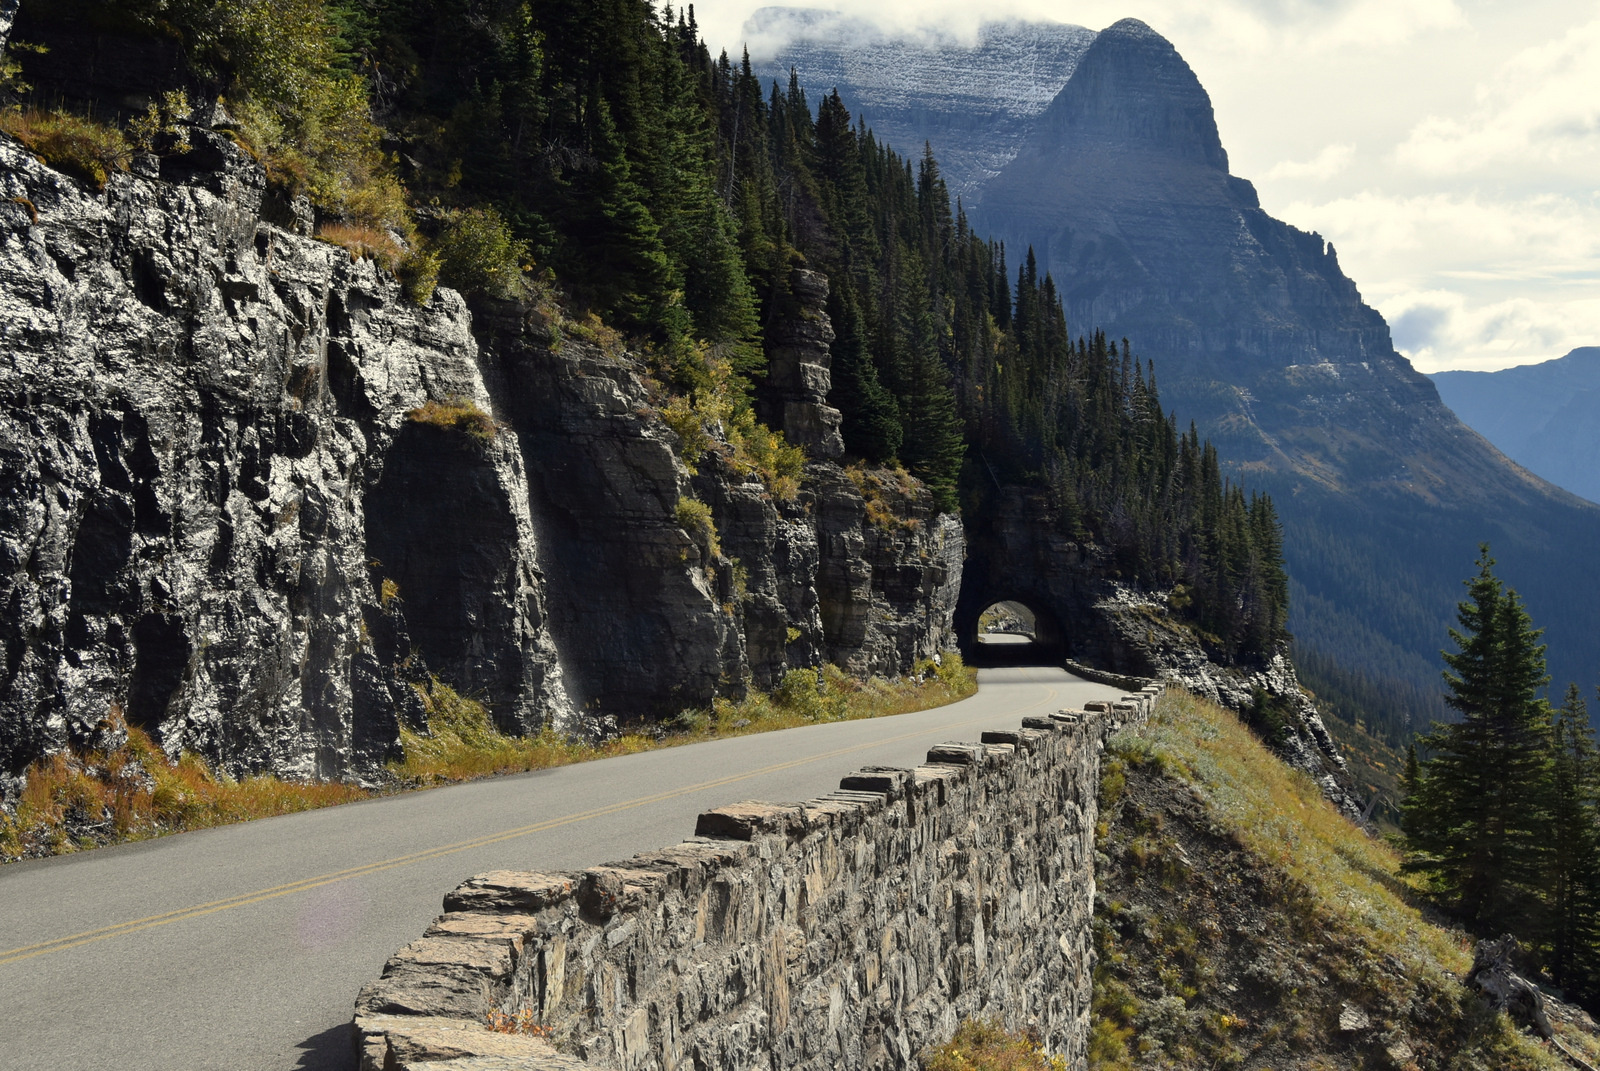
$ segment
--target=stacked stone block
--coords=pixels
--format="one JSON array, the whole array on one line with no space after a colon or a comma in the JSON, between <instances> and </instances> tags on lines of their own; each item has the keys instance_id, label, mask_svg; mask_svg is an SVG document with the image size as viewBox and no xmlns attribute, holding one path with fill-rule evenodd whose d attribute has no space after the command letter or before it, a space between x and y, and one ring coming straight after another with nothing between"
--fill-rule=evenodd
<instances>
[{"instance_id":1,"label":"stacked stone block","mask_svg":"<svg viewBox=\"0 0 1600 1071\"><path fill-rule=\"evenodd\" d=\"M962 1019L988 1015L1037 1034L1049 1050L1082 1067L1087 1037L1092 965L1093 859L1100 757L1108 733L1147 716L1159 684L1118 700L1026 720L1017 731L985 733L979 742L939 744L915 770L868 767L842 779L839 791L800 804L742 803L701 814L693 838L677 846L576 873L491 872L470 879L446 897L444 913L420 940L400 950L357 1000L357 1041L366 1071L428 1067L430 1071L599 1066L627 1071L911 1068L924 1048L948 1039ZM538 1025L538 1035L493 1033L484 1025L491 1010Z\"/></svg>"}]
</instances>

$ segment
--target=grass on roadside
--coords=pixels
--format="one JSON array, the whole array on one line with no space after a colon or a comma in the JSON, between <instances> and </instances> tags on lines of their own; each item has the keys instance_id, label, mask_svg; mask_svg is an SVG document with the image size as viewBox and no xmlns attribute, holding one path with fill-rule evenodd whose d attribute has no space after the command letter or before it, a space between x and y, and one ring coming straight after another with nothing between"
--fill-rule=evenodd
<instances>
[{"instance_id":1,"label":"grass on roadside","mask_svg":"<svg viewBox=\"0 0 1600 1071\"><path fill-rule=\"evenodd\" d=\"M652 749L821 722L887 716L940 706L974 694L977 675L954 654L945 654L941 664L926 661L910 679L860 682L832 667L816 670L792 670L771 694L753 692L742 701L717 700L709 710L688 711L656 731L629 733L598 743L587 743L549 729L527 738L498 731L483 705L436 680L416 686L428 712L427 731L401 730L403 760L389 764L387 784L375 790L338 782L300 783L263 775L236 780L214 772L202 758L186 752L174 761L139 728L124 726L117 710L102 728L104 737L126 741L106 750L58 753L31 765L12 814L0 808L0 863L340 804L391 792L564 765Z\"/></svg>"},{"instance_id":2,"label":"grass on roadside","mask_svg":"<svg viewBox=\"0 0 1600 1071\"><path fill-rule=\"evenodd\" d=\"M863 683L833 666L789 671L771 693L753 691L743 700L716 699L710 708L687 710L656 730L627 733L597 744L586 743L548 728L535 736L517 737L498 731L482 704L435 680L416 687L428 711L428 732L400 731L405 759L389 767L396 780L404 786L430 785L546 768L653 749L826 722L882 717L928 709L966 698L976 692L976 671L966 666L958 654L945 653L939 662L925 661L911 677L891 681L876 677Z\"/></svg>"},{"instance_id":3,"label":"grass on roadside","mask_svg":"<svg viewBox=\"0 0 1600 1071\"><path fill-rule=\"evenodd\" d=\"M140 728L123 726L120 712L114 711L104 727L106 738L125 738L122 744L102 750L57 753L30 766L13 817L0 810L0 863L26 857L60 854L86 848L329 806L367 797L370 793L357 786L334 782L304 784L261 775L238 780L214 773L202 758L186 752L174 762Z\"/></svg>"},{"instance_id":4,"label":"grass on roadside","mask_svg":"<svg viewBox=\"0 0 1600 1071\"><path fill-rule=\"evenodd\" d=\"M1103 767L1097 845L1096 964L1088 1065L1097 1071L1131 1071L1133 1067L1318 1069L1338 1066L1453 1069L1555 1069L1560 1061L1460 984L1473 961L1467 936L1437 924L1416 887L1399 874L1399 859L1389 845L1362 832L1327 803L1314 781L1275 758L1234 714L1174 688L1161 699L1148 725L1111 738ZM1360 1010L1358 1026L1344 1026L1352 1007Z\"/></svg>"}]
</instances>

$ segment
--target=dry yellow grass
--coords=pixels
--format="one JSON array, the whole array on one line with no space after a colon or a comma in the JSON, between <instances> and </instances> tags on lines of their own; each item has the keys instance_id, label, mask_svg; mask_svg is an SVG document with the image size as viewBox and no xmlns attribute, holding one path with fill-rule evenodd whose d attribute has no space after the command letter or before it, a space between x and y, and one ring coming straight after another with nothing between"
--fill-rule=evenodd
<instances>
[{"instance_id":1,"label":"dry yellow grass","mask_svg":"<svg viewBox=\"0 0 1600 1071\"><path fill-rule=\"evenodd\" d=\"M385 228L363 223L327 222L318 227L317 237L322 240L340 246L350 253L352 260L370 259L389 272L397 271L405 257L405 251L393 235Z\"/></svg>"},{"instance_id":2,"label":"dry yellow grass","mask_svg":"<svg viewBox=\"0 0 1600 1071\"><path fill-rule=\"evenodd\" d=\"M1047 1054L1035 1040L1025 1035L1008 1031L997 1021L988 1019L965 1021L948 1043L930 1049L921 1054L920 1061L924 1071L1068 1071L1065 1057Z\"/></svg>"},{"instance_id":3,"label":"dry yellow grass","mask_svg":"<svg viewBox=\"0 0 1600 1071\"><path fill-rule=\"evenodd\" d=\"M115 127L87 117L61 111L48 111L37 108L0 108L0 129L14 137L50 166L85 181L98 190L103 189L113 171L127 169L132 155L131 146L124 134Z\"/></svg>"},{"instance_id":4,"label":"dry yellow grass","mask_svg":"<svg viewBox=\"0 0 1600 1071\"><path fill-rule=\"evenodd\" d=\"M742 702L718 700L710 710L688 711L660 732L627 734L593 745L548 729L533 737L513 737L496 729L483 705L436 681L416 686L429 712L426 732L401 729L403 760L389 765L390 784L380 791L337 782L299 783L264 775L237 780L215 774L200 757L186 753L173 761L139 729L124 727L116 710L102 727L107 737L127 736L125 744L105 751L61 752L31 765L13 817L0 809L0 863L340 804L379 794L558 766L647 750L826 721L886 716L939 706L973 694L977 676L954 655L946 655L941 666L925 662L916 677L898 681L854 681L832 666L823 671L820 691L816 670L792 671L771 695L754 691Z\"/></svg>"},{"instance_id":5,"label":"dry yellow grass","mask_svg":"<svg viewBox=\"0 0 1600 1071\"><path fill-rule=\"evenodd\" d=\"M1245 847L1264 860L1277 864L1309 890L1327 916L1381 941L1387 950L1420 971L1464 973L1472 963L1466 938L1427 922L1420 911L1394 892L1409 881L1399 875L1399 857L1387 844L1366 835L1330 806L1313 780L1281 762L1231 713L1181 690L1171 689L1159 703L1155 716L1141 734L1117 739L1113 745L1131 752L1157 754L1183 777L1199 786L1214 813Z\"/></svg>"},{"instance_id":6,"label":"dry yellow grass","mask_svg":"<svg viewBox=\"0 0 1600 1071\"><path fill-rule=\"evenodd\" d=\"M58 753L29 767L14 819L0 812L0 862L28 855L59 854L105 843L133 840L328 806L363 798L370 794L357 786L335 783L295 783L264 776L236 780L215 774L200 757L185 753L174 762L138 728L126 727L126 743L107 750L82 753ZM113 712L104 728L113 739L124 731L119 713Z\"/></svg>"},{"instance_id":7,"label":"dry yellow grass","mask_svg":"<svg viewBox=\"0 0 1600 1071\"><path fill-rule=\"evenodd\" d=\"M1472 961L1470 938L1425 917L1421 892L1399 873L1399 858L1388 845L1362 832L1327 803L1315 782L1283 764L1230 712L1174 688L1160 700L1148 725L1110 740L1102 779L1097 851L1103 854L1102 904L1097 904L1095 994L1088 1066L1101 1071L1130 1071L1135 1067L1319 1068L1373 1066L1450 1071L1555 1071L1563 1062L1460 984ZM1375 1032L1350 1034L1337 1026L1344 1000L1371 1013Z\"/></svg>"},{"instance_id":8,"label":"dry yellow grass","mask_svg":"<svg viewBox=\"0 0 1600 1071\"><path fill-rule=\"evenodd\" d=\"M422 406L410 411L407 416L413 422L425 424L443 429L460 431L481 443L490 443L495 437L499 429L492 416L471 399L454 397L443 401L429 400Z\"/></svg>"}]
</instances>

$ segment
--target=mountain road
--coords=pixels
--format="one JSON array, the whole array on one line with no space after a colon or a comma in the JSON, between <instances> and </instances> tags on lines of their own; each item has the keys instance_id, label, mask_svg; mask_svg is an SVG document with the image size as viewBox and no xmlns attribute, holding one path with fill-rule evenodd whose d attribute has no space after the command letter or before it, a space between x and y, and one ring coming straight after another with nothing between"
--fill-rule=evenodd
<instances>
[{"instance_id":1,"label":"mountain road","mask_svg":"<svg viewBox=\"0 0 1600 1071\"><path fill-rule=\"evenodd\" d=\"M946 707L896 717L819 725L686 746L396 796L0 867L0 1070L17 1071L114 1067L128 1071L274 1071L355 1068L350 1023L355 996L399 947L420 936L450 889L472 874L492 869L565 870L586 867L672 844L691 835L699 812L745 799L798 800L821 795L862 765L916 766L930 745L1017 726L1021 718L1120 694L1049 666L981 670L979 694Z\"/></svg>"}]
</instances>

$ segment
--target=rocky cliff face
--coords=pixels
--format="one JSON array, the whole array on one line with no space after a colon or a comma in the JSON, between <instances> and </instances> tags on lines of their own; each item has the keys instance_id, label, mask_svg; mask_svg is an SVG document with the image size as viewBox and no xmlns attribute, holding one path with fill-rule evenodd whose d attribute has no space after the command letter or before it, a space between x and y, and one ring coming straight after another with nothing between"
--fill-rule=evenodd
<instances>
[{"instance_id":1,"label":"rocky cliff face","mask_svg":"<svg viewBox=\"0 0 1600 1071\"><path fill-rule=\"evenodd\" d=\"M960 197L969 207L981 199L984 186L1015 156L1037 118L1068 78L1095 35L1084 27L1015 20L984 22L973 43L935 32L910 38L882 30L864 20L812 8L769 7L758 10L745 26L745 37L758 54L757 73L786 87L792 66L813 104L837 87L846 106L863 117L878 139L909 159L918 159L930 140L953 197Z\"/></svg>"},{"instance_id":2,"label":"rocky cliff face","mask_svg":"<svg viewBox=\"0 0 1600 1071\"><path fill-rule=\"evenodd\" d=\"M118 175L101 196L46 168L9 140L0 140L0 579L3 589L0 760L12 775L38 754L114 731L113 711L156 734L169 749L194 749L234 772L268 769L295 776L340 776L383 760L394 746L398 718L416 714L407 681L435 671L485 695L507 728L527 728L568 711L545 618L518 443L509 431L484 444L406 418L431 397L489 404L465 305L444 291L425 310L403 303L396 283L336 248L261 222L262 174L223 138L197 131L201 145L163 178Z\"/></svg>"},{"instance_id":3,"label":"rocky cliff face","mask_svg":"<svg viewBox=\"0 0 1600 1071\"><path fill-rule=\"evenodd\" d=\"M527 454L544 566L550 580L551 626L579 707L627 720L664 714L754 685L769 688L788 670L832 661L859 674L900 674L953 642L950 621L960 583L963 542L959 521L933 512L931 495L918 484L889 508L897 523L881 530L867 520L864 494L832 459L840 453L837 411L822 404L830 384L825 277L800 271L792 286L801 304L794 322L777 324L769 336L774 397L789 441L808 447L812 458L796 497L776 499L756 476L741 473L723 449L713 449L691 470L680 460L678 439L656 413L662 398L637 360L623 349L575 338L544 312L514 307L486 310L479 327L492 359L497 410L507 413ZM709 505L718 538L687 532L677 518L678 503L687 498Z\"/></svg>"},{"instance_id":4,"label":"rocky cliff face","mask_svg":"<svg viewBox=\"0 0 1600 1071\"><path fill-rule=\"evenodd\" d=\"M1033 613L1036 643L1091 679L1122 686L1138 686L1140 678L1172 682L1250 718L1259 694L1282 713L1268 743L1290 764L1316 780L1329 800L1353 818L1362 811L1342 755L1311 698L1304 693L1286 649L1247 663L1209 651L1203 638L1169 609L1169 593L1137 590L1115 580L1117 570L1104 549L1063 537L1045 495L1023 487L1000 488L984 509L968 520L968 560L955 622L964 642L973 647L981 611L1000 600L1018 601Z\"/></svg>"},{"instance_id":5,"label":"rocky cliff face","mask_svg":"<svg viewBox=\"0 0 1600 1071\"><path fill-rule=\"evenodd\" d=\"M574 731L683 708L831 657L861 672L901 673L948 642L962 554L960 524L933 516L926 491L908 491L893 535L872 528L858 486L827 458L827 351L790 332L788 403L797 436L810 427L818 456L794 501L781 502L714 456L692 475L633 355L532 305L469 310L455 293L441 289L424 308L406 302L394 280L338 247L304 236L306 217L268 192L260 169L222 136L197 127L193 152L115 175L103 193L91 192L0 136L0 664L0 797L32 759L62 747L110 743L122 718L153 733L169 751L195 750L231 773L266 770L300 778L369 773L394 752L400 720L421 716L411 683L432 674L482 699L508 732L551 724ZM680 527L676 506L689 495L711 504L723 551ZM813 334L826 330L821 277L800 284Z\"/></svg>"},{"instance_id":6,"label":"rocky cliff face","mask_svg":"<svg viewBox=\"0 0 1600 1071\"><path fill-rule=\"evenodd\" d=\"M1396 676L1433 691L1455 603L1480 541L1488 540L1549 640L1555 679L1595 682L1600 642L1600 513L1510 464L1444 407L1431 384L1394 351L1386 324L1341 270L1332 245L1263 213L1250 183L1230 174L1208 96L1182 57L1157 32L1131 18L1081 38L1070 62L1040 66L1029 55L960 42L840 30L836 16L813 12L775 20L791 27L767 70L785 77L792 64L813 96L838 82L847 102L897 148L915 157L929 140L981 233L1006 241L1013 266L1030 245L1058 286L1073 331L1104 330L1155 363L1164 401L1184 423L1194 420L1248 485L1273 492L1283 522L1295 604L1291 626L1300 640L1377 677ZM1001 160L995 174L960 163L978 157ZM998 110L1028 115L1020 126L995 119ZM1045 108L1024 103L1043 90L1054 95ZM914 86L925 106L901 108Z\"/></svg>"}]
</instances>

